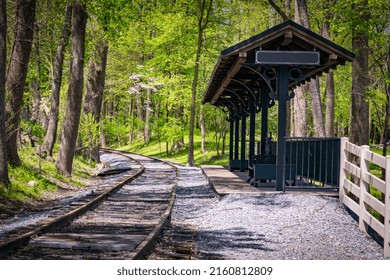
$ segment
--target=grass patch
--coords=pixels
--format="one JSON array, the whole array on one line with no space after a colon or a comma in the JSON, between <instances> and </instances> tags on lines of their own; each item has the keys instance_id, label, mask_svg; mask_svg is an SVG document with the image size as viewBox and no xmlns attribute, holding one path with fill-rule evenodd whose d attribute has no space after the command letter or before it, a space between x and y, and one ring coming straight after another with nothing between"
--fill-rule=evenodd
<instances>
[{"instance_id":1,"label":"grass patch","mask_svg":"<svg viewBox=\"0 0 390 280\"><path fill-rule=\"evenodd\" d=\"M55 163L46 159L41 159L36 153L35 148L29 147L25 147L19 150L19 155L23 164L18 167L9 166L9 176L11 183L9 186L0 186L0 197L6 199L18 201L24 201L43 198L42 197L45 192L51 192L57 190L58 186L53 181L57 180L67 185L72 186L81 187L85 185L82 180L90 177L88 170L91 168L88 164L89 161L79 156L75 157L72 177L64 177L58 173L55 167Z\"/></svg>"},{"instance_id":2,"label":"grass patch","mask_svg":"<svg viewBox=\"0 0 390 280\"><path fill-rule=\"evenodd\" d=\"M183 148L179 150L167 155L166 142L159 142L158 139L153 139L146 144L142 141L138 141L134 142L130 145L117 148L125 151L132 152L155 157L172 161L178 163L183 164L187 164L188 150L188 135L184 139L185 144ZM203 154L201 151L201 135L194 135L194 158L196 166L209 164L212 165L228 165L228 160L229 158L227 153L218 156L217 154L215 142L210 139L206 139L206 147L207 153ZM168 144L168 151L172 145ZM228 142L225 147L228 148Z\"/></svg>"}]
</instances>

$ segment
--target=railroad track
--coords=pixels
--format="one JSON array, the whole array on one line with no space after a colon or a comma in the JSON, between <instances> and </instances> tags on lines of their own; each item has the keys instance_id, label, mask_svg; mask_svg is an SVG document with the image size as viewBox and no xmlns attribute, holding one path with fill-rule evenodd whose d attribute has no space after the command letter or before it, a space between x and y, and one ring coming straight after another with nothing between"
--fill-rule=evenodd
<instances>
[{"instance_id":1,"label":"railroad track","mask_svg":"<svg viewBox=\"0 0 390 280\"><path fill-rule=\"evenodd\" d=\"M0 241L0 257L10 259L143 259L155 243L160 232L168 222L175 198L177 181L177 169L171 164L156 159L138 155L104 150L106 152L113 153L120 157L126 157L131 164L132 169L114 177L112 182L99 186L94 192L80 200L75 201L54 214L27 227L10 232L5 240Z\"/></svg>"},{"instance_id":2,"label":"railroad track","mask_svg":"<svg viewBox=\"0 0 390 280\"><path fill-rule=\"evenodd\" d=\"M175 223L171 223L164 229L160 235L157 240L158 241L153 249L147 257L147 259L152 260L195 260L199 259L199 252L196 250L195 241L197 237L197 229L194 227L190 227L185 224Z\"/></svg>"}]
</instances>

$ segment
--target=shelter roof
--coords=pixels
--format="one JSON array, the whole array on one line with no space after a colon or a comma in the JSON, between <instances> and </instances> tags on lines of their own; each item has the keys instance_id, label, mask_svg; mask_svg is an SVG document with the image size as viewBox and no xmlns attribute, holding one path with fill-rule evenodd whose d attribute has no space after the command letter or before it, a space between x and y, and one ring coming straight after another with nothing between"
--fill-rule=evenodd
<instances>
[{"instance_id":1,"label":"shelter roof","mask_svg":"<svg viewBox=\"0 0 390 280\"><path fill-rule=\"evenodd\" d=\"M241 94L245 94L242 83L249 85L255 81L261 82L262 78L258 73L263 73L266 66L257 64L255 62L256 51L260 50L303 51L318 51L320 56L320 61L319 65L313 66L301 67L301 75L299 80L290 81L289 87L294 88L325 72L326 74L330 69L334 69L339 65L343 65L348 61L352 61L355 55L351 52L323 37L300 25L290 20L288 20L261 33L228 48L222 51L214 69L207 88L202 100L203 105L208 102L214 104L221 96L230 95L234 92ZM237 79L242 82L237 84Z\"/></svg>"}]
</instances>

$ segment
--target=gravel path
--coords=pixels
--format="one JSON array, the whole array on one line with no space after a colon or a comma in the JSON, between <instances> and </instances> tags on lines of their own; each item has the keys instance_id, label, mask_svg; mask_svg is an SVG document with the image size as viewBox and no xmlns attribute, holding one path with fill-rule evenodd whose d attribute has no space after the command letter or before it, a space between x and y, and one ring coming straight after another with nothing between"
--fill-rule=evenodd
<instances>
[{"instance_id":1,"label":"gravel path","mask_svg":"<svg viewBox=\"0 0 390 280\"><path fill-rule=\"evenodd\" d=\"M211 258L224 259L275 259L279 260L288 259L312 260L343 259L343 260L384 259L382 247L367 235L358 230L358 224L348 213L336 198L310 195L288 194L281 194L250 196L246 195L229 195L219 199L209 186L207 181L199 168L179 167L180 173L177 198L172 216L172 222L184 223L198 228L199 232L196 245L201 255Z\"/></svg>"}]
</instances>

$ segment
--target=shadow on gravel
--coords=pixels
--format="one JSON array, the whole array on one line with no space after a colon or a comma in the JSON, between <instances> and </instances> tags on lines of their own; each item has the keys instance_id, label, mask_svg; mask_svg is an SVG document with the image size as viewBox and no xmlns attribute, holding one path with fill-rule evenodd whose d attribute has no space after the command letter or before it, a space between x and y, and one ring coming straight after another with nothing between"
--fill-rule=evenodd
<instances>
[{"instance_id":1,"label":"shadow on gravel","mask_svg":"<svg viewBox=\"0 0 390 280\"><path fill-rule=\"evenodd\" d=\"M211 231L200 231L197 240L198 243L201 243L201 248L202 252L206 257L209 253L215 256L221 251L226 251L233 252L239 249L247 249L267 251L275 251L267 246L267 243L273 242L269 240L262 234L255 234L255 233L246 231L241 228L235 228L222 231L223 230ZM236 259L233 255L231 259ZM221 258L225 258L221 254Z\"/></svg>"},{"instance_id":2,"label":"shadow on gravel","mask_svg":"<svg viewBox=\"0 0 390 280\"><path fill-rule=\"evenodd\" d=\"M255 206L274 206L280 208L288 208L292 206L293 206L293 204L290 199L289 200L286 196L282 197L284 196L278 194L272 195L266 194L268 195L254 196L250 197L246 196L238 196L232 195L228 196L225 198L223 198L225 203L230 203L228 202L233 201L241 199L245 199L245 203L248 203Z\"/></svg>"}]
</instances>

